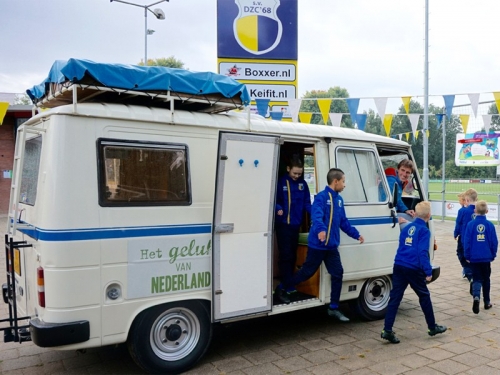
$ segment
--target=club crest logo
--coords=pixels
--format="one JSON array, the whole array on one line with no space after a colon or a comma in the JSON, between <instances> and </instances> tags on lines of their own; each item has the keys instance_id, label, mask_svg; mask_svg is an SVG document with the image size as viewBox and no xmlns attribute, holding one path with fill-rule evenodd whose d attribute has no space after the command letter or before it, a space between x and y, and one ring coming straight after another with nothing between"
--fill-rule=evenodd
<instances>
[{"instance_id":1,"label":"club crest logo","mask_svg":"<svg viewBox=\"0 0 500 375\"><path fill-rule=\"evenodd\" d=\"M261 55L273 50L280 43L283 31L283 27L281 22L277 15L277 9L280 5L280 0L234 0L239 9L238 14L233 23L233 30L235 38L239 45L246 51L255 55Z\"/></svg>"},{"instance_id":2,"label":"club crest logo","mask_svg":"<svg viewBox=\"0 0 500 375\"><path fill-rule=\"evenodd\" d=\"M485 229L485 226L483 224L479 224L477 227L477 232L480 233L484 233Z\"/></svg>"}]
</instances>

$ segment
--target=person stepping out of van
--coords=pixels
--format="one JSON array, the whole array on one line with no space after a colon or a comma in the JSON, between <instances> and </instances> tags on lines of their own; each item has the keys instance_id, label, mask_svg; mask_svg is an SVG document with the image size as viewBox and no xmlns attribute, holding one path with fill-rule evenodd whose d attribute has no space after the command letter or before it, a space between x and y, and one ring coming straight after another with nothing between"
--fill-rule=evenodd
<instances>
[{"instance_id":1,"label":"person stepping out of van","mask_svg":"<svg viewBox=\"0 0 500 375\"><path fill-rule=\"evenodd\" d=\"M355 227L351 226L345 214L343 198L338 194L345 189L345 176L342 170L335 168L331 168L327 175L328 186L321 192L316 195L311 211L312 223L308 238L308 250L305 262L300 270L294 275L289 284L284 284L284 288L288 288L298 284L312 277L323 261L331 277L331 289L330 304L328 308L328 315L343 322L350 321L339 309L339 304L343 275L343 269L338 248L340 241L340 229L353 238L357 240L362 244L364 239Z\"/></svg>"},{"instance_id":2,"label":"person stepping out of van","mask_svg":"<svg viewBox=\"0 0 500 375\"><path fill-rule=\"evenodd\" d=\"M288 162L287 169L287 173L280 178L277 185L276 206L275 210L276 216L275 222L277 241L279 253L278 265L282 284L276 289L276 294L281 301L286 304L290 303L290 297L289 293L295 290L294 288L286 290L281 286L284 284L289 285L293 276L296 260L300 229L304 212L311 213L311 200L309 188L303 177L303 162L299 159L295 157Z\"/></svg>"},{"instance_id":3,"label":"person stepping out of van","mask_svg":"<svg viewBox=\"0 0 500 375\"><path fill-rule=\"evenodd\" d=\"M426 283L432 281L432 268L429 257L429 252L430 232L426 224L430 219L431 215L430 202L421 202L416 205L416 218L414 222L408 225L401 231L399 239L399 246L395 257L392 277L393 287L390 293L390 298L386 315L384 327L381 333L381 338L395 344L399 343L400 341L392 330L398 309L406 289L409 284L418 296L420 305L425 317L428 328L428 334L431 336L445 332L448 328L436 324L429 290Z\"/></svg>"}]
</instances>

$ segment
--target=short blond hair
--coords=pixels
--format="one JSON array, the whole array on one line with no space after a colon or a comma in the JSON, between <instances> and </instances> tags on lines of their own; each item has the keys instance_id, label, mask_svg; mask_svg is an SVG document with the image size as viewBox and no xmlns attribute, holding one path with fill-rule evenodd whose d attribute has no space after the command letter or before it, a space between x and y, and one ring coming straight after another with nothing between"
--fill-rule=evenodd
<instances>
[{"instance_id":1,"label":"short blond hair","mask_svg":"<svg viewBox=\"0 0 500 375\"><path fill-rule=\"evenodd\" d=\"M464 192L466 198L471 202L476 202L478 195L476 190L472 188L470 188Z\"/></svg>"},{"instance_id":2,"label":"short blond hair","mask_svg":"<svg viewBox=\"0 0 500 375\"><path fill-rule=\"evenodd\" d=\"M423 219L427 218L430 215L431 211L431 206L430 202L426 201L421 201L423 202L418 203L415 208L416 216Z\"/></svg>"},{"instance_id":3,"label":"short blond hair","mask_svg":"<svg viewBox=\"0 0 500 375\"><path fill-rule=\"evenodd\" d=\"M488 205L486 201L484 200L479 200L475 205L475 212L480 215L485 215L488 211Z\"/></svg>"}]
</instances>

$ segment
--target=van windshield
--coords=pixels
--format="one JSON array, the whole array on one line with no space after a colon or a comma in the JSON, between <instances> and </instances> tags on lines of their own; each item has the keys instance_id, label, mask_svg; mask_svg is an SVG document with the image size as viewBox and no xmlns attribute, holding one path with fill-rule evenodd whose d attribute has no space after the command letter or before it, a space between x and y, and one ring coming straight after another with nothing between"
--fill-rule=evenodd
<instances>
[{"instance_id":1,"label":"van windshield","mask_svg":"<svg viewBox=\"0 0 500 375\"><path fill-rule=\"evenodd\" d=\"M22 170L22 175L19 202L33 206L36 200L38 179L42 144L42 136L36 136L38 137L27 140L25 144L24 156Z\"/></svg>"}]
</instances>

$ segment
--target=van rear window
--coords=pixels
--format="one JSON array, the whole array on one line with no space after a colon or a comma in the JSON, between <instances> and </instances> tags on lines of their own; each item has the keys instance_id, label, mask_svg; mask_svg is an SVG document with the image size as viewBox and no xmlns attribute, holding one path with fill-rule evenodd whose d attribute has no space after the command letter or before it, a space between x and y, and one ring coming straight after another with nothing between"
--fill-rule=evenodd
<instances>
[{"instance_id":1,"label":"van rear window","mask_svg":"<svg viewBox=\"0 0 500 375\"><path fill-rule=\"evenodd\" d=\"M100 172L99 177L99 202L101 206L138 206L161 205L187 205L191 203L188 173L188 150L186 145L170 144L163 144L106 140L100 139L98 143L99 155L98 159Z\"/></svg>"},{"instance_id":2,"label":"van rear window","mask_svg":"<svg viewBox=\"0 0 500 375\"><path fill-rule=\"evenodd\" d=\"M42 144L42 136L38 136L28 140L26 140L25 146L22 170L22 176L19 199L20 203L23 203L34 206L36 200L38 179Z\"/></svg>"}]
</instances>

